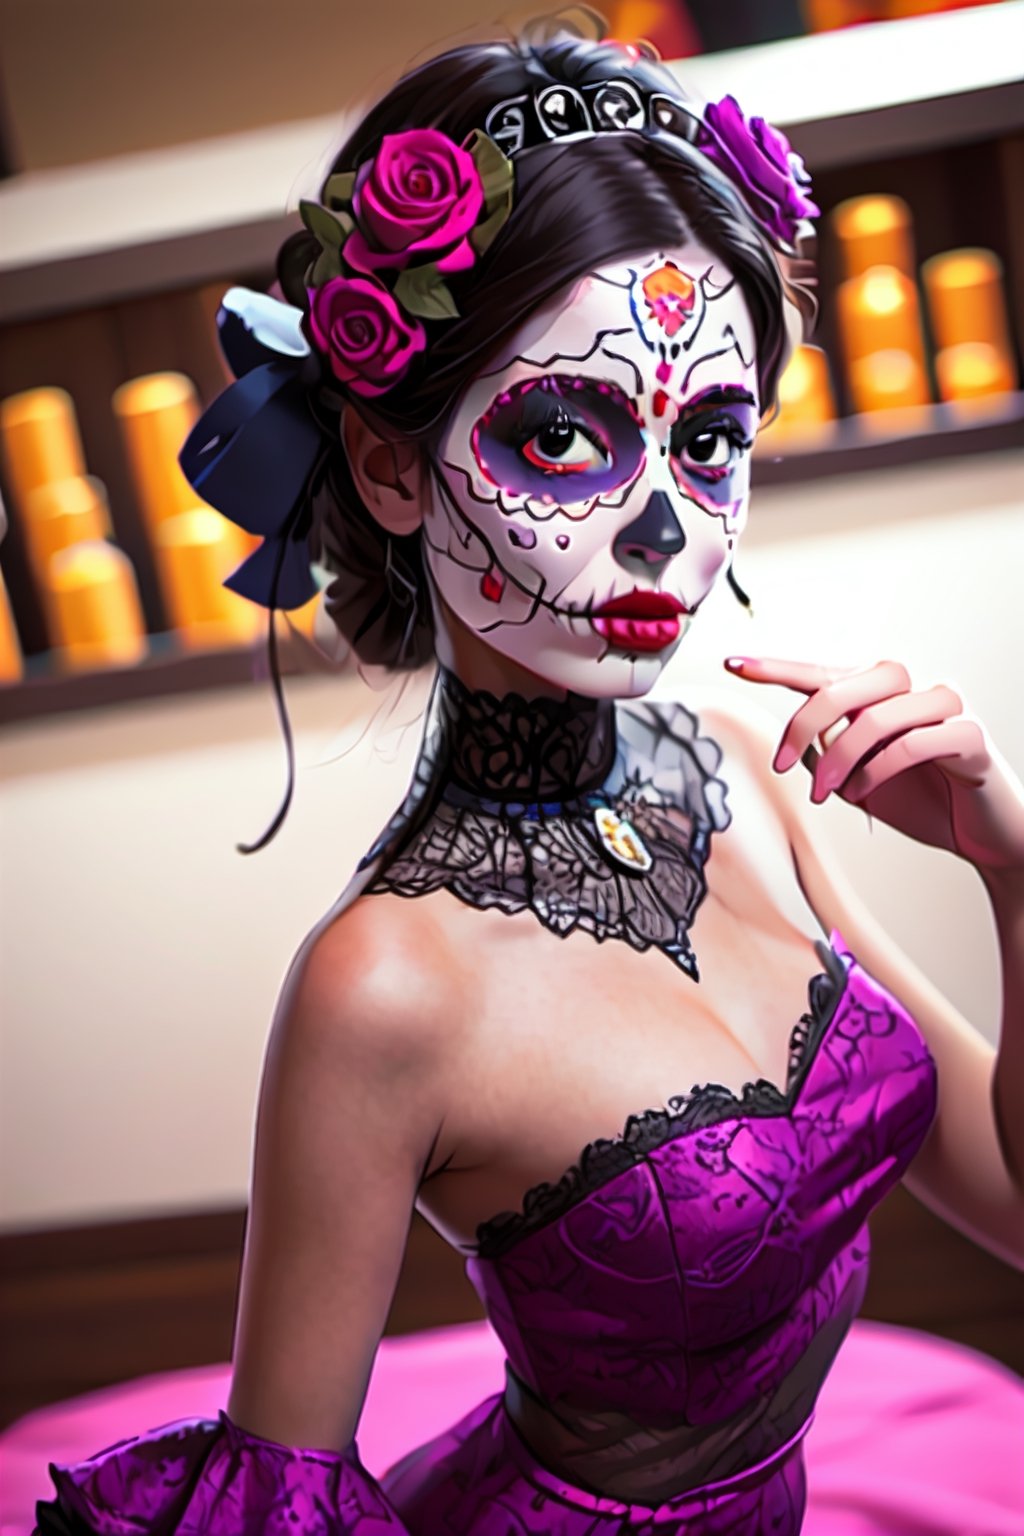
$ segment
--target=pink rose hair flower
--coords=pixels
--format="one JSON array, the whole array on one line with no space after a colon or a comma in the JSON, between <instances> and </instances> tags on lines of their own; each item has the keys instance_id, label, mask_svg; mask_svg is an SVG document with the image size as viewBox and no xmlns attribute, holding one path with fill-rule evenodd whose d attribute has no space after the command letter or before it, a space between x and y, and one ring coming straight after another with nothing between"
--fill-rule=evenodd
<instances>
[{"instance_id":1,"label":"pink rose hair flower","mask_svg":"<svg viewBox=\"0 0 1024 1536\"><path fill-rule=\"evenodd\" d=\"M707 104L698 144L703 153L722 169L739 190L755 215L775 238L791 246L795 245L798 222L819 215L820 210L810 197L810 179L801 157L792 150L786 137L759 116L746 120L735 97L727 96L719 102Z\"/></svg>"},{"instance_id":2,"label":"pink rose hair flower","mask_svg":"<svg viewBox=\"0 0 1024 1536\"><path fill-rule=\"evenodd\" d=\"M317 348L328 357L333 374L354 393L366 397L382 394L394 387L405 376L416 354L423 350L427 338L419 320L406 318L390 292L371 278L339 276L308 292L310 301L310 326Z\"/></svg>"},{"instance_id":3,"label":"pink rose hair flower","mask_svg":"<svg viewBox=\"0 0 1024 1536\"><path fill-rule=\"evenodd\" d=\"M384 137L375 158L358 169L352 195L352 209L357 225L346 241L343 257L351 267L369 274L381 268L404 268L420 256L436 262L441 273L469 269L477 258L468 238L484 206L484 190L474 156L435 129L415 129Z\"/></svg>"}]
</instances>

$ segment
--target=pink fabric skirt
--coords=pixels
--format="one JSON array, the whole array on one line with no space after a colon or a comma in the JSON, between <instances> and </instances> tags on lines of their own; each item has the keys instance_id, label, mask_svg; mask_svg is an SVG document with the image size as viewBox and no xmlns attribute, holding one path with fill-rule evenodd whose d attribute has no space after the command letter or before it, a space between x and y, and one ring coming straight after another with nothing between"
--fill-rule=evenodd
<instances>
[{"instance_id":1,"label":"pink fabric skirt","mask_svg":"<svg viewBox=\"0 0 1024 1536\"><path fill-rule=\"evenodd\" d=\"M973 1351L915 1331L860 1321L853 1325L820 1396L815 1419L805 1439L807 1503L802 1536L1024 1536L1024 1384L1014 1373ZM53 1496L47 1463L80 1461L121 1439L185 1417L215 1418L228 1399L229 1367L224 1365L147 1377L35 1411L0 1435L0 1536L28 1536L33 1527L35 1500ZM366 1470L381 1479L416 1447L444 1433L504 1387L504 1353L488 1324L481 1322L382 1341L357 1437ZM515 1475L542 1489L551 1476L519 1453Z\"/></svg>"}]
</instances>

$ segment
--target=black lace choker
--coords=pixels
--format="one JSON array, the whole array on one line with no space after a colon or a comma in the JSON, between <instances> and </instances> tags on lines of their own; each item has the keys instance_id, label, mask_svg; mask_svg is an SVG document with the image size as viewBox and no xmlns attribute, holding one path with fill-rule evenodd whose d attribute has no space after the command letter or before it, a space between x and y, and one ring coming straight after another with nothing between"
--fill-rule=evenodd
<instances>
[{"instance_id":1,"label":"black lace choker","mask_svg":"<svg viewBox=\"0 0 1024 1536\"><path fill-rule=\"evenodd\" d=\"M527 700L516 693L499 698L489 692L471 692L451 672L442 672L436 695L447 747L446 789L481 803L496 804L508 811L516 805L564 805L599 787L612 767L616 748L615 709L612 700L596 700L570 693L562 701L545 696Z\"/></svg>"},{"instance_id":2,"label":"black lace choker","mask_svg":"<svg viewBox=\"0 0 1024 1536\"><path fill-rule=\"evenodd\" d=\"M703 871L712 832L728 825L724 783L713 775L722 755L714 742L699 736L696 718L679 705L617 705L571 694L563 700L472 692L448 671L440 671L432 698L425 736L409 798L360 867L380 860L365 890L418 897L445 888L472 905L514 913L530 908L547 928L563 937L580 928L600 941L617 937L640 951L657 946L696 981L699 970L687 935L706 889Z\"/></svg>"}]
</instances>

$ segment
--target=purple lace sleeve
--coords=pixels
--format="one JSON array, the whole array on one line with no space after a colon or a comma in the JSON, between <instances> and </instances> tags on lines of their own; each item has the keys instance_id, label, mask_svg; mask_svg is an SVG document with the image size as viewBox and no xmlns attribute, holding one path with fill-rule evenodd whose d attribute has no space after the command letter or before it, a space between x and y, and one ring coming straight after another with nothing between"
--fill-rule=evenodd
<instances>
[{"instance_id":1,"label":"purple lace sleeve","mask_svg":"<svg viewBox=\"0 0 1024 1536\"><path fill-rule=\"evenodd\" d=\"M118 1443L79 1463L49 1465L58 1498L36 1504L36 1536L212 1536L408 1536L408 1532L376 1482L363 1467L354 1441L343 1453L287 1447L242 1431L222 1410L218 1420L181 1419Z\"/></svg>"}]
</instances>

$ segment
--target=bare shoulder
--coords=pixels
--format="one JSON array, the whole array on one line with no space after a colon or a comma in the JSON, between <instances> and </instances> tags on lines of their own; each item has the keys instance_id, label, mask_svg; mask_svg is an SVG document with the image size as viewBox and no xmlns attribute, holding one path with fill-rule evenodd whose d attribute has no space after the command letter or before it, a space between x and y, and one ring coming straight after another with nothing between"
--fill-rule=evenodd
<instances>
[{"instance_id":1,"label":"bare shoulder","mask_svg":"<svg viewBox=\"0 0 1024 1536\"><path fill-rule=\"evenodd\" d=\"M449 928L428 898L420 902L384 894L359 898L334 918L316 925L299 946L288 973L274 1027L275 1034L286 1035L292 1047L312 1050L327 1059L359 1067L361 1075L377 1070L385 1076L442 1079L445 1061L457 1053L472 1014L467 1006L466 963Z\"/></svg>"},{"instance_id":2,"label":"bare shoulder","mask_svg":"<svg viewBox=\"0 0 1024 1536\"><path fill-rule=\"evenodd\" d=\"M440 1044L442 1035L456 1035L466 1017L465 960L450 924L430 899L414 902L398 895L383 894L363 896L329 922L317 925L299 947L294 964L303 993L328 1030L343 1020L347 1028L361 1028L401 1046Z\"/></svg>"}]
</instances>

